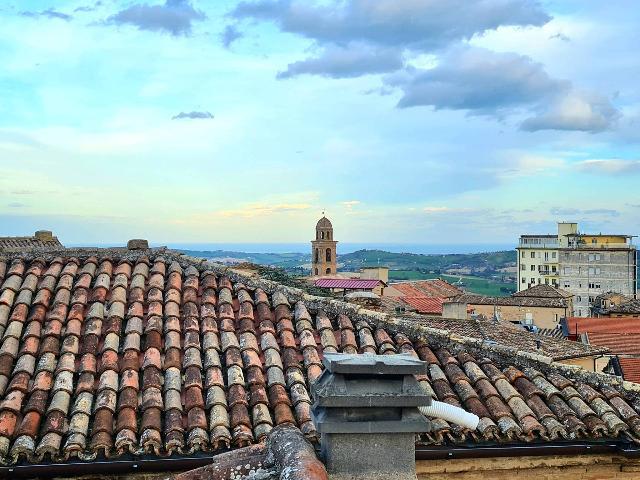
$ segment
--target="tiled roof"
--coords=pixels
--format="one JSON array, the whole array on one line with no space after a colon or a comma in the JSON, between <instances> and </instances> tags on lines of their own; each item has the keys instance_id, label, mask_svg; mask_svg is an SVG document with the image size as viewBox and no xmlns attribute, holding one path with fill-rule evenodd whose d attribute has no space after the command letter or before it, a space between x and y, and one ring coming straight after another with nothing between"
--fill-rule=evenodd
<instances>
[{"instance_id":1,"label":"tiled roof","mask_svg":"<svg viewBox=\"0 0 640 480\"><path fill-rule=\"evenodd\" d=\"M62 246L57 237L53 237L49 240L44 240L35 236L31 237L0 237L0 251L11 252L22 251L30 249L45 250L49 250L60 249Z\"/></svg>"},{"instance_id":2,"label":"tiled roof","mask_svg":"<svg viewBox=\"0 0 640 480\"><path fill-rule=\"evenodd\" d=\"M401 293L400 299L419 313L430 314L442 314L443 309L442 306L445 301L463 293L461 290L445 281L440 279L395 283L391 286Z\"/></svg>"},{"instance_id":3,"label":"tiled roof","mask_svg":"<svg viewBox=\"0 0 640 480\"><path fill-rule=\"evenodd\" d=\"M429 373L417 379L433 398L463 407L481 417L479 427L473 432L434 418L431 431L420 436L420 444L473 444L489 442L544 442L562 439L592 441L607 439L640 442L640 405L636 392L625 387L618 378L588 372L576 367L558 364L545 357L374 312L336 300L317 297L208 262L162 250L126 253L69 251L39 259L23 255L0 265L0 460L6 464L78 458L89 462L103 458L180 455L242 447L262 440L275 425L293 423L312 441L318 436L310 414L310 385L321 373L323 352L394 354L407 352L429 362Z\"/></svg>"},{"instance_id":4,"label":"tiled roof","mask_svg":"<svg viewBox=\"0 0 640 480\"><path fill-rule=\"evenodd\" d=\"M547 298L569 298L573 296L573 294L546 284L539 284L518 292L512 294L513 297L524 297Z\"/></svg>"},{"instance_id":5,"label":"tiled roof","mask_svg":"<svg viewBox=\"0 0 640 480\"><path fill-rule=\"evenodd\" d=\"M609 307L606 311L611 314L640 314L640 299L633 299L627 302Z\"/></svg>"},{"instance_id":6,"label":"tiled roof","mask_svg":"<svg viewBox=\"0 0 640 480\"><path fill-rule=\"evenodd\" d=\"M564 337L562 330L558 328L539 328L537 332L540 335L559 339L563 339Z\"/></svg>"},{"instance_id":7,"label":"tiled roof","mask_svg":"<svg viewBox=\"0 0 640 480\"><path fill-rule=\"evenodd\" d=\"M531 307L564 308L568 307L567 299L563 298L534 297L528 296L518 296L496 297L473 294L464 294L452 299L451 302L481 305L516 306Z\"/></svg>"},{"instance_id":8,"label":"tiled roof","mask_svg":"<svg viewBox=\"0 0 640 480\"><path fill-rule=\"evenodd\" d=\"M406 282L393 283L393 287L407 296L422 296L447 298L459 295L459 294L464 293L460 289L449 283L441 279L435 279L431 280L427 280Z\"/></svg>"},{"instance_id":9,"label":"tiled roof","mask_svg":"<svg viewBox=\"0 0 640 480\"><path fill-rule=\"evenodd\" d=\"M498 344L512 348L516 350L539 355L543 355L555 360L584 357L598 355L608 350L603 347L585 345L579 342L544 335L527 331L521 326L512 324L511 322L486 319L455 319L429 316L407 315L408 320L433 328L446 331L491 344Z\"/></svg>"},{"instance_id":10,"label":"tiled roof","mask_svg":"<svg viewBox=\"0 0 640 480\"><path fill-rule=\"evenodd\" d=\"M589 345L607 347L610 351L610 353L615 354L640 355L640 333L616 333L594 332L586 333Z\"/></svg>"},{"instance_id":11,"label":"tiled roof","mask_svg":"<svg viewBox=\"0 0 640 480\"><path fill-rule=\"evenodd\" d=\"M622 372L623 376L626 380L631 382L640 383L640 358L618 357L618 361L620 365Z\"/></svg>"},{"instance_id":12,"label":"tiled roof","mask_svg":"<svg viewBox=\"0 0 640 480\"><path fill-rule=\"evenodd\" d=\"M379 280L363 279L338 279L322 278L315 281L314 284L316 287L325 288L358 289L373 289L383 282Z\"/></svg>"},{"instance_id":13,"label":"tiled roof","mask_svg":"<svg viewBox=\"0 0 640 480\"><path fill-rule=\"evenodd\" d=\"M572 336L578 335L589 332L640 334L640 318L629 318L603 317L599 318L589 317L569 317L561 322L566 325L567 335Z\"/></svg>"},{"instance_id":14,"label":"tiled roof","mask_svg":"<svg viewBox=\"0 0 640 480\"><path fill-rule=\"evenodd\" d=\"M401 300L417 311L415 312L426 314L434 314L441 315L443 310L443 305L444 299L435 297L401 297Z\"/></svg>"}]
</instances>

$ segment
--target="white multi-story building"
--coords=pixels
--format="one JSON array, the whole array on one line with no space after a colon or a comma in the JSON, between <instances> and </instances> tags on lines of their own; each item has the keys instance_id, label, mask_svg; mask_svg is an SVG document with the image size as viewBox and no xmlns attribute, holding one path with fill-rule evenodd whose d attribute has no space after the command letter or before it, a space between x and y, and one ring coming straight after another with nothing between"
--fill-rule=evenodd
<instances>
[{"instance_id":1,"label":"white multi-story building","mask_svg":"<svg viewBox=\"0 0 640 480\"><path fill-rule=\"evenodd\" d=\"M577 223L558 223L558 235L522 235L517 248L518 292L538 284L549 284L560 288L573 294L573 316L589 316L590 310L597 295L608 292L616 292L636 299L637 291L637 271L636 248L632 243L632 236L613 234L587 234L579 233Z\"/></svg>"}]
</instances>

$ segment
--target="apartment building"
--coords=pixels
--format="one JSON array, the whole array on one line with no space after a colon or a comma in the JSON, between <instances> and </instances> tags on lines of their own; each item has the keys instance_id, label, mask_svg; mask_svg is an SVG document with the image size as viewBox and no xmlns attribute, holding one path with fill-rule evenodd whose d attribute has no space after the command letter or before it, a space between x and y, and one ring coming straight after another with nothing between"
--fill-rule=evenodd
<instances>
[{"instance_id":1,"label":"apartment building","mask_svg":"<svg viewBox=\"0 0 640 480\"><path fill-rule=\"evenodd\" d=\"M579 232L577 223L558 222L558 235L521 235L518 248L518 292L538 284L547 284L558 287L573 294L573 316L590 316L590 310L596 301L597 296L607 292L615 292L633 298L637 296L637 271L636 248L630 235L610 234L585 234Z\"/></svg>"}]
</instances>

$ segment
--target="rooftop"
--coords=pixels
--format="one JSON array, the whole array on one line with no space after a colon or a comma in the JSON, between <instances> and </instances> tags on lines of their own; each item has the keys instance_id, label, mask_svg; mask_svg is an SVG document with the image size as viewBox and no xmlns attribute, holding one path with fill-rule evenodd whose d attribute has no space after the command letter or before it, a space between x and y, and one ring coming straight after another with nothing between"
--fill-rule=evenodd
<instances>
[{"instance_id":1,"label":"rooftop","mask_svg":"<svg viewBox=\"0 0 640 480\"><path fill-rule=\"evenodd\" d=\"M626 315L635 314L640 314L640 299L633 299L626 302L616 305L610 307L606 309L606 312L610 314L628 314Z\"/></svg>"},{"instance_id":2,"label":"rooftop","mask_svg":"<svg viewBox=\"0 0 640 480\"><path fill-rule=\"evenodd\" d=\"M589 345L608 348L611 354L634 355L640 355L640 333L618 333L596 332L588 332L586 335L586 339Z\"/></svg>"},{"instance_id":3,"label":"rooftop","mask_svg":"<svg viewBox=\"0 0 640 480\"><path fill-rule=\"evenodd\" d=\"M95 462L102 459L177 458L200 453L207 455L254 444L267 437L275 425L295 424L312 443L319 438L310 413L310 384L321 374L323 353L408 353L429 363L428 374L416 376L421 386L435 399L463 407L482 418L474 432L435 418L430 431L417 437L421 445L476 445L501 443L611 440L640 443L640 388L613 376L588 372L578 367L556 363L550 356L554 339L540 338L543 349L524 348L529 336L477 321L483 337L449 323L419 322L372 311L332 299L307 295L302 291L210 262L163 249L130 251L120 250L65 250L43 254L25 253L10 255L0 265L0 459L6 466L22 462Z\"/></svg>"},{"instance_id":4,"label":"rooftop","mask_svg":"<svg viewBox=\"0 0 640 480\"><path fill-rule=\"evenodd\" d=\"M583 333L611 333L618 334L623 333L632 334L640 334L640 318L606 317L595 318L593 317L569 317L565 320L562 320L562 325L566 335L579 335Z\"/></svg>"},{"instance_id":5,"label":"rooftop","mask_svg":"<svg viewBox=\"0 0 640 480\"><path fill-rule=\"evenodd\" d=\"M59 249L63 247L58 238L52 235L52 232L48 231L37 231L33 236L11 237L0 237L0 252L21 252L29 249L40 250L52 250Z\"/></svg>"},{"instance_id":6,"label":"rooftop","mask_svg":"<svg viewBox=\"0 0 640 480\"><path fill-rule=\"evenodd\" d=\"M432 280L414 281L394 283L390 285L401 294L400 300L419 313L428 314L442 314L443 304L447 299L454 297L464 292L451 284L441 279L434 279Z\"/></svg>"},{"instance_id":7,"label":"rooftop","mask_svg":"<svg viewBox=\"0 0 640 480\"><path fill-rule=\"evenodd\" d=\"M327 278L320 278L314 282L314 286L322 288L352 289L372 290L381 284L385 284L380 280L359 279Z\"/></svg>"},{"instance_id":8,"label":"rooftop","mask_svg":"<svg viewBox=\"0 0 640 480\"><path fill-rule=\"evenodd\" d=\"M571 298L573 294L564 290L549 285L543 284L539 284L512 294L512 297L520 297L543 298L559 298L563 299L567 298Z\"/></svg>"}]
</instances>

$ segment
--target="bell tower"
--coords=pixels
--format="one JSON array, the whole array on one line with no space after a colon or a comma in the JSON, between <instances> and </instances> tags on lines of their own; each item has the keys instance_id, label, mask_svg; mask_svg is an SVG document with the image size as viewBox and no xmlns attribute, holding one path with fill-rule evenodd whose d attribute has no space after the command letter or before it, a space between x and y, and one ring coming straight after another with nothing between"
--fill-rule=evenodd
<instances>
[{"instance_id":1,"label":"bell tower","mask_svg":"<svg viewBox=\"0 0 640 480\"><path fill-rule=\"evenodd\" d=\"M323 217L317 222L315 240L312 241L312 265L311 274L314 276L322 276L337 274L337 260L336 247L337 241L334 240L333 233L333 228L331 222L325 217L323 212Z\"/></svg>"}]
</instances>

